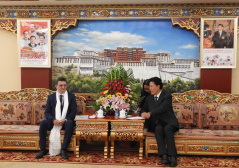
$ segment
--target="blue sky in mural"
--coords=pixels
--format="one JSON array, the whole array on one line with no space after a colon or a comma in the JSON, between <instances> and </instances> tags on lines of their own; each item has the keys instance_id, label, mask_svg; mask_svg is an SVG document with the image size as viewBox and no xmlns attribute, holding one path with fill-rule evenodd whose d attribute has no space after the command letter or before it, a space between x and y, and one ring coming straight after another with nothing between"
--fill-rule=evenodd
<instances>
[{"instance_id":1,"label":"blue sky in mural","mask_svg":"<svg viewBox=\"0 0 239 168\"><path fill-rule=\"evenodd\" d=\"M182 29L177 26L173 27L171 21L172 20L89 20L85 21L79 21L78 28L74 28L60 33L54 38L53 43L53 57L70 56L74 54L74 50L88 50L97 52L101 52L105 49L115 49L118 47L142 47L148 53L154 54L160 52L170 52L172 56L172 59L177 58L195 59L199 59L199 40L193 32L185 29Z\"/></svg>"}]
</instances>

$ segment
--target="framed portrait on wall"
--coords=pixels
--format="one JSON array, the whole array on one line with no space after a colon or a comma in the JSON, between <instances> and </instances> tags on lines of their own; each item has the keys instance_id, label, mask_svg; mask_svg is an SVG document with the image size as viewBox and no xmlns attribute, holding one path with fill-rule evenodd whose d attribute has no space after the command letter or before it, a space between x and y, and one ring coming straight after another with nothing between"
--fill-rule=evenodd
<instances>
[{"instance_id":1,"label":"framed portrait on wall","mask_svg":"<svg viewBox=\"0 0 239 168\"><path fill-rule=\"evenodd\" d=\"M34 20L21 19L17 20L17 35L18 45L19 63L20 67L38 67L47 68L51 67L51 40L50 27L51 29L50 19L46 20Z\"/></svg>"},{"instance_id":2,"label":"framed portrait on wall","mask_svg":"<svg viewBox=\"0 0 239 168\"><path fill-rule=\"evenodd\" d=\"M202 18L201 20L201 24L200 47L200 60L201 68L236 68L236 64L237 44L237 26L238 22L237 18Z\"/></svg>"}]
</instances>

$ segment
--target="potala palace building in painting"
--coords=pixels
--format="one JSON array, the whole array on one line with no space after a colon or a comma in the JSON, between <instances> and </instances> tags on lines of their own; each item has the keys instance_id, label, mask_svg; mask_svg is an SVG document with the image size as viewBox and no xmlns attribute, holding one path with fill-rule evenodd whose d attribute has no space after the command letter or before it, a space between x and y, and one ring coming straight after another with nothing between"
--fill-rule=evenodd
<instances>
[{"instance_id":1,"label":"potala palace building in painting","mask_svg":"<svg viewBox=\"0 0 239 168\"><path fill-rule=\"evenodd\" d=\"M75 50L74 56L66 56L54 58L53 62L53 66L58 66L63 67L71 65L77 66L77 74L86 75L92 76L94 71L98 71L100 73L104 70L108 70L112 67L116 66L117 63L120 63L126 70L130 68L133 70L135 78L143 79L147 79L155 76L160 77L164 82L168 82L178 77L185 81L194 81L195 79L200 77L199 59L175 59L171 60L171 54L169 53L145 54L147 53L141 48L137 48L117 47L117 50L104 49L103 53L99 53L92 51L85 51Z\"/></svg>"}]
</instances>

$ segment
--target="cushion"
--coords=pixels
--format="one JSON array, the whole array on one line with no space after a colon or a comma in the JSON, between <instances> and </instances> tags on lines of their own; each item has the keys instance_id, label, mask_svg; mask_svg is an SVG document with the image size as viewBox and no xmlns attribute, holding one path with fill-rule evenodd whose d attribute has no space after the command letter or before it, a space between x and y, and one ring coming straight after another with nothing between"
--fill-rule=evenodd
<instances>
[{"instance_id":1,"label":"cushion","mask_svg":"<svg viewBox=\"0 0 239 168\"><path fill-rule=\"evenodd\" d=\"M206 139L215 140L239 140L239 131L231 130L213 130L195 129L179 129L179 131L175 133L175 138L185 138L200 140L208 140ZM145 132L145 134L143 134L147 137L152 137L156 135L152 132Z\"/></svg>"},{"instance_id":2,"label":"cushion","mask_svg":"<svg viewBox=\"0 0 239 168\"><path fill-rule=\"evenodd\" d=\"M10 134L14 133L15 134L39 134L39 127L41 126L37 125L0 125L0 133L5 133ZM63 130L61 130L60 133L63 134L66 132ZM47 131L48 134L50 134L50 131ZM73 132L75 135L75 130Z\"/></svg>"},{"instance_id":3,"label":"cushion","mask_svg":"<svg viewBox=\"0 0 239 168\"><path fill-rule=\"evenodd\" d=\"M27 133L34 133L39 134L39 126L35 125L0 125L0 133L20 133L18 134Z\"/></svg>"},{"instance_id":4,"label":"cushion","mask_svg":"<svg viewBox=\"0 0 239 168\"><path fill-rule=\"evenodd\" d=\"M46 104L47 101L45 100L40 100L42 101L37 101L35 105L35 124L38 125L39 125L41 121L45 119L45 113L44 115Z\"/></svg>"},{"instance_id":5,"label":"cushion","mask_svg":"<svg viewBox=\"0 0 239 168\"><path fill-rule=\"evenodd\" d=\"M0 103L0 125L29 125L34 123L33 118L33 114L32 105L33 103L28 101L22 100L10 101L12 100L1 100Z\"/></svg>"},{"instance_id":6,"label":"cushion","mask_svg":"<svg viewBox=\"0 0 239 168\"><path fill-rule=\"evenodd\" d=\"M219 130L239 130L239 105L237 104L202 104L201 111L202 126L204 129Z\"/></svg>"},{"instance_id":7,"label":"cushion","mask_svg":"<svg viewBox=\"0 0 239 168\"><path fill-rule=\"evenodd\" d=\"M184 128L190 129L195 128L200 128L199 117L199 106L197 104L183 103L173 103L173 108L176 118L178 119L179 125L181 129Z\"/></svg>"},{"instance_id":8,"label":"cushion","mask_svg":"<svg viewBox=\"0 0 239 168\"><path fill-rule=\"evenodd\" d=\"M77 106L77 110L76 115L80 115L85 114L86 110L86 105L85 100L82 100L76 99Z\"/></svg>"},{"instance_id":9,"label":"cushion","mask_svg":"<svg viewBox=\"0 0 239 168\"><path fill-rule=\"evenodd\" d=\"M47 101L45 100L40 100L42 101L37 101L35 107L35 121L36 125L39 125L41 121L45 119L45 115L44 115L46 104ZM77 110L76 115L80 115L85 113L86 107L86 103L83 101L77 99L76 101L77 105Z\"/></svg>"},{"instance_id":10,"label":"cushion","mask_svg":"<svg viewBox=\"0 0 239 168\"><path fill-rule=\"evenodd\" d=\"M231 130L213 130L195 129L180 129L179 131L175 133L175 138L184 138L201 139L209 139L211 140L216 139L221 140L225 139L230 140L239 140L239 131Z\"/></svg>"}]
</instances>

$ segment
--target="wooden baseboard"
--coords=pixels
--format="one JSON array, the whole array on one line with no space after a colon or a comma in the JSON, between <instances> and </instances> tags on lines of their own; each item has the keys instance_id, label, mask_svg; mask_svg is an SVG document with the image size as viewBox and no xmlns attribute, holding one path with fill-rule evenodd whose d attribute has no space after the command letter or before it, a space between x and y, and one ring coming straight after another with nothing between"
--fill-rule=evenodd
<instances>
[{"instance_id":1,"label":"wooden baseboard","mask_svg":"<svg viewBox=\"0 0 239 168\"><path fill-rule=\"evenodd\" d=\"M239 156L239 141L231 140L226 140L228 141L222 140L216 140L208 139L202 140L188 139L182 138L184 139L179 138L175 138L175 143L177 151L178 154L189 155L208 155L227 156ZM145 140L145 156L148 157L148 154L154 153L156 154L158 153L158 149L156 139L155 137L146 137Z\"/></svg>"},{"instance_id":2,"label":"wooden baseboard","mask_svg":"<svg viewBox=\"0 0 239 168\"><path fill-rule=\"evenodd\" d=\"M39 134L14 134L8 133L10 134L0 134L0 149L5 150L40 150L39 143ZM75 135L73 135L69 146L68 149L68 151L74 151L75 153L76 139ZM61 135L61 139L63 143L63 141L64 135ZM47 146L49 146L49 141L47 141Z\"/></svg>"}]
</instances>

